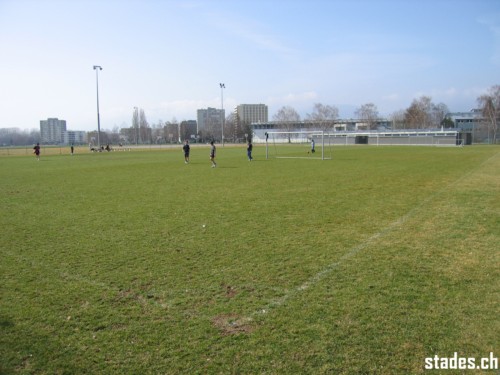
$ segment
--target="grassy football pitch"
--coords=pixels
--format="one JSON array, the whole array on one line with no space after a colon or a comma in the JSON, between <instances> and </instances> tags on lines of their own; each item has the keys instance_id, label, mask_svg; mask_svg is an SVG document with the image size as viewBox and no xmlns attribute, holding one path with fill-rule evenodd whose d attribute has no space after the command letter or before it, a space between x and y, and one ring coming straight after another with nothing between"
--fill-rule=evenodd
<instances>
[{"instance_id":1,"label":"grassy football pitch","mask_svg":"<svg viewBox=\"0 0 500 375\"><path fill-rule=\"evenodd\" d=\"M0 373L5 374L303 374L424 374L425 357L479 357L500 356L500 148L493 146L445 147L335 147L332 160L282 159L265 160L265 147L254 147L254 162L247 162L245 147L218 147L217 168L210 168L209 147L192 148L191 163L185 166L180 147L173 150L117 152L94 154L78 149L76 155L43 153L39 162L32 155L0 156L0 271Z\"/></svg>"}]
</instances>

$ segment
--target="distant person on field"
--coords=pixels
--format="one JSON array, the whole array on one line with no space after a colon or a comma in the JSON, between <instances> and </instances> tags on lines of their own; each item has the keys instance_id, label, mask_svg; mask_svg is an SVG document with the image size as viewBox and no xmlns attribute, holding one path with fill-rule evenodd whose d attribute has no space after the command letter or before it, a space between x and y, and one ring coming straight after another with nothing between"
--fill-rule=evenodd
<instances>
[{"instance_id":1,"label":"distant person on field","mask_svg":"<svg viewBox=\"0 0 500 375\"><path fill-rule=\"evenodd\" d=\"M210 159L212 163L212 168L215 168L216 166L215 158L216 156L216 148L214 144L214 141L211 141L211 144Z\"/></svg>"},{"instance_id":2,"label":"distant person on field","mask_svg":"<svg viewBox=\"0 0 500 375\"><path fill-rule=\"evenodd\" d=\"M34 148L34 154L35 154L38 161L40 160L40 151L41 149L39 143L38 143L34 146L33 150Z\"/></svg>"},{"instance_id":3,"label":"distant person on field","mask_svg":"<svg viewBox=\"0 0 500 375\"><path fill-rule=\"evenodd\" d=\"M185 164L188 164L189 162L190 147L189 142L188 140L185 140L185 143L183 147L184 154L185 160Z\"/></svg>"},{"instance_id":4,"label":"distant person on field","mask_svg":"<svg viewBox=\"0 0 500 375\"><path fill-rule=\"evenodd\" d=\"M247 152L248 160L251 161L253 160L252 156L252 152L253 146L250 140L247 145Z\"/></svg>"},{"instance_id":5,"label":"distant person on field","mask_svg":"<svg viewBox=\"0 0 500 375\"><path fill-rule=\"evenodd\" d=\"M71 155L75 154L74 153L74 148L73 144L71 144L70 151L71 151Z\"/></svg>"},{"instance_id":6,"label":"distant person on field","mask_svg":"<svg viewBox=\"0 0 500 375\"><path fill-rule=\"evenodd\" d=\"M313 138L311 141L311 153L315 153L315 142Z\"/></svg>"}]
</instances>

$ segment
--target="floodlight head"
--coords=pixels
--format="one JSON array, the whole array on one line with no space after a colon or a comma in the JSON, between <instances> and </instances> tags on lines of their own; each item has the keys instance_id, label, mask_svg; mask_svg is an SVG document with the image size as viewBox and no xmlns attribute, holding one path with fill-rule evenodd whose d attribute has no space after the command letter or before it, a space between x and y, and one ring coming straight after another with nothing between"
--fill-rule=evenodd
<instances>
[{"instance_id":1,"label":"floodlight head","mask_svg":"<svg viewBox=\"0 0 500 375\"><path fill-rule=\"evenodd\" d=\"M95 71L97 69L102 70L102 67L100 66L94 65L93 68Z\"/></svg>"},{"instance_id":2,"label":"floodlight head","mask_svg":"<svg viewBox=\"0 0 500 375\"><path fill-rule=\"evenodd\" d=\"M220 83L220 86L221 88L225 88L225 84L224 83Z\"/></svg>"}]
</instances>

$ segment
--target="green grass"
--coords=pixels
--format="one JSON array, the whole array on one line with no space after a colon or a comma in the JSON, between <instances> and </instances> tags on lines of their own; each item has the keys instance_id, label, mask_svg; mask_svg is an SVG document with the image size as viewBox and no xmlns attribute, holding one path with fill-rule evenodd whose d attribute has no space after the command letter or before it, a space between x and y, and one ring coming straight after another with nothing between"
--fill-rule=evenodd
<instances>
[{"instance_id":1,"label":"green grass","mask_svg":"<svg viewBox=\"0 0 500 375\"><path fill-rule=\"evenodd\" d=\"M0 374L131 374L218 373L265 374L322 373L349 374L398 374L423 373L425 357L442 356L487 357L491 351L499 357L500 266L500 148L494 147L435 148L429 147L335 147L332 160L266 159L264 147L254 147L255 162L247 162L244 147L218 148L218 168L210 168L207 147L193 148L190 165L184 165L181 150L171 150L93 154L78 150L77 155L43 155L39 163L31 156L0 156L1 248Z\"/></svg>"}]
</instances>

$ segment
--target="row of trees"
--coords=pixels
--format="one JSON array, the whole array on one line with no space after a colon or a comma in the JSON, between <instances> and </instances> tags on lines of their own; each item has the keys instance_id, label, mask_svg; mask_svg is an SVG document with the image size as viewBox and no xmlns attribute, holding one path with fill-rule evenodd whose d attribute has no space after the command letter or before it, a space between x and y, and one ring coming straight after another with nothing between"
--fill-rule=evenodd
<instances>
[{"instance_id":1,"label":"row of trees","mask_svg":"<svg viewBox=\"0 0 500 375\"><path fill-rule=\"evenodd\" d=\"M193 139L198 142L206 142L213 139L218 141L222 139L221 122L218 118L206 124L204 129L197 131L195 121L185 121L179 122L174 118L170 121L159 121L155 124L149 124L143 109L135 108L132 117L132 126L120 128L116 126L111 130L101 131L100 139L102 144L112 144L127 143L131 144L178 143L185 139ZM423 96L413 100L411 104L407 109L397 111L390 115L388 119L393 129L423 129L445 127L453 127L453 121L445 116L450 111L444 103L433 103L432 98L427 96ZM494 85L486 93L477 98L477 104L482 120L479 125L485 136L492 143L497 143L500 123L500 85ZM331 130L339 118L339 109L333 105L326 105L317 102L313 107L313 111L305 116L304 121L311 121L317 123L324 130ZM40 132L36 130L24 131L14 128L0 130L0 146L25 145L40 142ZM224 121L224 139L231 142L246 141L251 135L250 124L241 123L232 112ZM366 103L355 110L355 117L369 129L376 129L380 116L376 105L372 103ZM291 131L294 127L293 123L301 122L301 116L293 107L285 106L277 111L273 118L286 131ZM89 142L97 138L97 131L87 133Z\"/></svg>"},{"instance_id":2,"label":"row of trees","mask_svg":"<svg viewBox=\"0 0 500 375\"><path fill-rule=\"evenodd\" d=\"M423 96L413 100L408 109L396 111L388 117L392 129L427 129L444 127L449 129L455 125L452 119L446 116L450 111L445 103L433 103L432 98L427 96ZM491 143L497 143L500 123L500 85L495 85L489 89L487 93L477 98L478 111L481 119L478 124L480 129ZM338 107L316 103L313 108L312 113L307 114L304 120L314 122L323 130L332 130L339 117ZM381 119L376 104L368 103L359 107L355 112L356 119L364 125L366 129L371 130L376 129ZM292 131L295 127L294 123L300 122L301 118L298 112L290 106L284 106L272 117L284 131Z\"/></svg>"},{"instance_id":3,"label":"row of trees","mask_svg":"<svg viewBox=\"0 0 500 375\"><path fill-rule=\"evenodd\" d=\"M163 122L161 119L155 124L148 124L144 110L135 108L132 118L132 126L129 128L115 129L114 135L127 143L136 144L149 143L147 144L168 143L178 143L182 142L186 139L190 139L196 142L207 142L211 140L221 141L222 137L221 123L223 119L210 119L205 125L203 129L197 129L196 121L186 121L178 122L175 117L170 121ZM236 142L242 141L247 139L251 132L250 124L241 123L232 112L224 121L224 137L225 141Z\"/></svg>"},{"instance_id":4,"label":"row of trees","mask_svg":"<svg viewBox=\"0 0 500 375\"><path fill-rule=\"evenodd\" d=\"M31 145L35 144L40 141L40 131L35 129L29 130L21 130L17 128L0 128L0 146L18 146Z\"/></svg>"},{"instance_id":5,"label":"row of trees","mask_svg":"<svg viewBox=\"0 0 500 375\"><path fill-rule=\"evenodd\" d=\"M449 127L453 126L453 122L445 117L449 112L448 108L444 103L434 104L431 98L423 95L421 98L414 100L409 108L405 110L398 111L392 114L389 119L394 129L420 129L437 128L442 126ZM316 103L313 108L313 112L306 115L304 121L310 121L316 123L323 130L328 130L332 129L339 118L338 113L338 107ZM376 105L372 103L368 103L361 106L355 110L356 121L357 120L365 125L366 129L371 130L376 129L380 120L380 116ZM293 123L301 121L301 117L295 109L289 106L283 106L273 117L274 121L281 125L282 128L289 131L294 127Z\"/></svg>"},{"instance_id":6,"label":"row of trees","mask_svg":"<svg viewBox=\"0 0 500 375\"><path fill-rule=\"evenodd\" d=\"M107 130L101 131L100 139L102 144L152 144L179 143L187 139L193 142L208 142L212 140L220 141L222 137L221 125L222 119L213 119L207 122L203 129L198 130L195 121L184 121L178 122L175 117L170 121L165 121L160 120L156 123L150 124L147 120L144 110L135 108L132 118L132 126L120 128L116 127L111 131ZM224 121L224 138L226 142L242 142L247 140L251 135L251 131L250 124L239 121L234 114L230 114ZM97 139L97 131L93 131L88 133L90 143L95 143Z\"/></svg>"}]
</instances>

